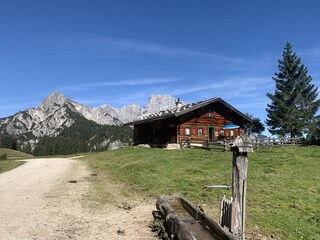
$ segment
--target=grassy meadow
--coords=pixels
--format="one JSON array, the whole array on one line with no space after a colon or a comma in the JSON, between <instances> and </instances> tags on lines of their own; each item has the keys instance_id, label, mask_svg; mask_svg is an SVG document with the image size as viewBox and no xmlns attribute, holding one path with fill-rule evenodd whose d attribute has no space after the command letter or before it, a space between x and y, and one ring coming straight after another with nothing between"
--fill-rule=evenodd
<instances>
[{"instance_id":1,"label":"grassy meadow","mask_svg":"<svg viewBox=\"0 0 320 240\"><path fill-rule=\"evenodd\" d=\"M33 156L22 152L10 149L2 148L0 148L0 156L6 155L7 160L0 160L0 173L3 172L8 171L14 168L23 164L23 162L17 162L12 160L16 160L23 159L33 158Z\"/></svg>"},{"instance_id":2,"label":"grassy meadow","mask_svg":"<svg viewBox=\"0 0 320 240\"><path fill-rule=\"evenodd\" d=\"M23 152L11 149L4 148L0 148L0 155L6 154L8 160L12 160L27 159L34 158L34 156Z\"/></svg>"},{"instance_id":3,"label":"grassy meadow","mask_svg":"<svg viewBox=\"0 0 320 240\"><path fill-rule=\"evenodd\" d=\"M283 239L320 239L320 147L281 147L260 149L249 155L249 161L247 195L247 219L246 226L248 232ZM216 189L212 190L203 190L204 185L218 185L222 184L231 185L232 160L232 153L212 150L193 149L177 150L151 149L132 147L119 150L91 154L85 156L94 172L98 173L100 181L96 180L96 192L102 200L108 190L103 187L103 177L111 177L114 181L124 184L124 190L127 194L138 193L144 196L150 197L156 201L156 196L164 194L181 193L196 204L204 207L205 211L218 220L220 200L225 192L230 199L231 190Z\"/></svg>"}]
</instances>

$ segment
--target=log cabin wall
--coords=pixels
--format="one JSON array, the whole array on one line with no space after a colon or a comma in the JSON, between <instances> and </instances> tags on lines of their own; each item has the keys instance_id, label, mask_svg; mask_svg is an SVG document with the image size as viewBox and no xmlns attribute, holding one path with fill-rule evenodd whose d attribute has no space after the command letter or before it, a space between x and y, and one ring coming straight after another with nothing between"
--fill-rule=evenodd
<instances>
[{"instance_id":1,"label":"log cabin wall","mask_svg":"<svg viewBox=\"0 0 320 240\"><path fill-rule=\"evenodd\" d=\"M193 142L197 142L202 143L207 140L212 141L217 140L221 132L225 137L230 138L235 137L239 135L244 123L243 119L242 119L230 109L219 103L214 103L201 108L196 110L185 114L179 117L179 121L177 132L178 139L184 141L190 138ZM240 129L228 130L222 130L222 127L228 124L235 124L241 127Z\"/></svg>"},{"instance_id":2,"label":"log cabin wall","mask_svg":"<svg viewBox=\"0 0 320 240\"><path fill-rule=\"evenodd\" d=\"M223 101L217 101L192 110L181 110L181 112L176 112L175 115L171 113L170 117L163 116L162 119L151 119L134 124L134 145L143 144L149 144L153 146L163 146L169 143L179 143L188 139L190 139L195 143L203 143L208 140L213 141L219 139L221 132L225 138L232 138L238 136L246 123L251 121L234 108ZM230 130L222 130L222 127L228 124L234 124L239 126L241 128Z\"/></svg>"}]
</instances>

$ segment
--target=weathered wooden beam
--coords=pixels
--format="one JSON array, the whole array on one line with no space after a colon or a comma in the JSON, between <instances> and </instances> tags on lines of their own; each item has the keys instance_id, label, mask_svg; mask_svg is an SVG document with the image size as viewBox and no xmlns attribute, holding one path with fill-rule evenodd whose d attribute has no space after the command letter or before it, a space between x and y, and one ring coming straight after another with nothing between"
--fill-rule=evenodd
<instances>
[{"instance_id":1,"label":"weathered wooden beam","mask_svg":"<svg viewBox=\"0 0 320 240\"><path fill-rule=\"evenodd\" d=\"M231 189L232 186L222 185L213 185L209 186L205 186L204 189L224 189L228 190Z\"/></svg>"},{"instance_id":2,"label":"weathered wooden beam","mask_svg":"<svg viewBox=\"0 0 320 240\"><path fill-rule=\"evenodd\" d=\"M233 158L232 167L233 165L232 174L232 196L234 200L236 209L235 223L233 226L232 232L240 239L245 239L245 217L246 193L247 175L248 163L247 152L253 152L253 147L252 142L249 136L245 136L237 137L233 143L232 148L233 154Z\"/></svg>"},{"instance_id":3,"label":"weathered wooden beam","mask_svg":"<svg viewBox=\"0 0 320 240\"><path fill-rule=\"evenodd\" d=\"M184 210L192 216L196 223L200 222L204 226L211 230L212 238L205 238L215 240L215 239L228 240L238 240L235 236L230 233L226 232L219 224L209 217L193 204L189 201L183 197L179 195L173 195L171 196L160 196L157 201L156 206L160 213L162 217L166 220L167 228L168 232L173 239L180 240L188 240L195 239L192 233L188 229L186 225L179 217L175 212L172 205L177 205L177 202L182 206Z\"/></svg>"},{"instance_id":4,"label":"weathered wooden beam","mask_svg":"<svg viewBox=\"0 0 320 240\"><path fill-rule=\"evenodd\" d=\"M181 198L181 202L184 208L195 218L199 220L212 230L219 239L226 239L235 240L236 238L235 236L225 231L219 224L209 217L188 200L182 197Z\"/></svg>"}]
</instances>

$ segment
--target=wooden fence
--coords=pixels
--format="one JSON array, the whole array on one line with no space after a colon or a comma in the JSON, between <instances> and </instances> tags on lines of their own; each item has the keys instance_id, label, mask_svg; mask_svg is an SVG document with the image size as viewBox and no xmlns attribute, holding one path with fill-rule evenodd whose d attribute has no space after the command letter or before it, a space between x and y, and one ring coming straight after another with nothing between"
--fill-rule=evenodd
<instances>
[{"instance_id":1,"label":"wooden fence","mask_svg":"<svg viewBox=\"0 0 320 240\"><path fill-rule=\"evenodd\" d=\"M211 141L207 140L202 140L190 138L184 138L186 139L181 139L179 140L180 146L181 148L185 148L196 147L203 148L207 149L216 147L225 151L230 150L230 143L233 142L234 139L224 139Z\"/></svg>"},{"instance_id":2,"label":"wooden fence","mask_svg":"<svg viewBox=\"0 0 320 240\"><path fill-rule=\"evenodd\" d=\"M268 138L260 139L256 138L256 139L252 141L254 148L265 147L274 147L291 146L295 146L304 145L304 139L302 138Z\"/></svg>"},{"instance_id":3,"label":"wooden fence","mask_svg":"<svg viewBox=\"0 0 320 240\"><path fill-rule=\"evenodd\" d=\"M229 139L225 138L225 139L211 141L207 140L204 141L202 140L190 138L186 138L184 139L180 139L179 143L182 148L199 147L204 148L208 148L216 146L226 151L230 150L231 143L235 140L233 139ZM261 147L275 147L292 146L296 146L303 145L304 143L304 139L302 138L267 138L261 139L257 138L252 140L253 146L256 150L257 149Z\"/></svg>"},{"instance_id":4,"label":"wooden fence","mask_svg":"<svg viewBox=\"0 0 320 240\"><path fill-rule=\"evenodd\" d=\"M236 210L233 206L235 203L231 197L231 200L226 199L226 195L225 194L222 200L221 199L220 214L220 225L223 227L227 227L231 233L232 232L234 231L235 213L236 215L235 210Z\"/></svg>"}]
</instances>

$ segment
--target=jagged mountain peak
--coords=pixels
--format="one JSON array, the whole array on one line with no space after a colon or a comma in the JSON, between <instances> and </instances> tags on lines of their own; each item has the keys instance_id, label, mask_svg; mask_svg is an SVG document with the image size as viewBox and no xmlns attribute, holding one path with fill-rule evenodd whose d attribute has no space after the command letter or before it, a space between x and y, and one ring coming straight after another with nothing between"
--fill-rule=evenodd
<instances>
[{"instance_id":1,"label":"jagged mountain peak","mask_svg":"<svg viewBox=\"0 0 320 240\"><path fill-rule=\"evenodd\" d=\"M170 95L166 94L162 95L158 94L154 94L150 96L147 103L145 107L146 112L149 113L153 113L168 109L173 108L176 106L176 99Z\"/></svg>"},{"instance_id":2,"label":"jagged mountain peak","mask_svg":"<svg viewBox=\"0 0 320 240\"><path fill-rule=\"evenodd\" d=\"M155 94L150 96L144 108L142 108L137 104L130 104L126 105L121 108L114 108L107 104L94 108L76 102L66 97L60 92L53 92L45 98L41 104L36 108L27 109L12 116L7 118L0 119L0 132L2 130L14 135L32 133L34 136L39 137L46 135L58 135L63 128L70 127L76 120L71 117L75 114L70 115L72 112L80 115L87 119L95 122L100 125L111 125L120 126L124 123L131 122L140 118L141 117L160 111L169 109L175 107L176 99L168 94L163 95Z\"/></svg>"},{"instance_id":3,"label":"jagged mountain peak","mask_svg":"<svg viewBox=\"0 0 320 240\"><path fill-rule=\"evenodd\" d=\"M123 107L119 110L124 109L132 109L134 108L139 109L137 108L141 109L140 105L136 103L131 103L133 104L129 104L122 106Z\"/></svg>"},{"instance_id":4,"label":"jagged mountain peak","mask_svg":"<svg viewBox=\"0 0 320 240\"><path fill-rule=\"evenodd\" d=\"M45 98L37 108L32 108L19 112L12 116L0 119L0 134L4 133L16 136L19 140L22 147L28 143L34 148L37 142L44 137L55 137L59 136L66 137L66 134L75 134L83 137L83 140L88 137L83 135L91 131L93 135L89 138L99 142L102 138L98 137L102 129L107 129L111 125L119 127L117 131L122 131L120 127L125 123L131 122L149 114L175 107L176 99L168 94L163 95L155 94L150 96L144 108L137 104L129 104L119 108L114 108L107 104L95 108L82 104L76 102L71 99L67 98L60 92L53 92ZM103 142L98 144L105 146L109 144L113 144L112 141L118 141L120 135L115 132L108 136L103 138ZM109 130L102 134L110 133ZM84 130L77 132L80 129ZM98 133L95 132L97 129Z\"/></svg>"},{"instance_id":5,"label":"jagged mountain peak","mask_svg":"<svg viewBox=\"0 0 320 240\"><path fill-rule=\"evenodd\" d=\"M59 107L66 103L68 100L62 93L57 91L58 92L54 92L47 96L39 106L38 108L39 108L45 111L51 110L53 108L57 106L59 106Z\"/></svg>"},{"instance_id":6,"label":"jagged mountain peak","mask_svg":"<svg viewBox=\"0 0 320 240\"><path fill-rule=\"evenodd\" d=\"M108 104L104 104L102 105L95 109L115 109Z\"/></svg>"},{"instance_id":7,"label":"jagged mountain peak","mask_svg":"<svg viewBox=\"0 0 320 240\"><path fill-rule=\"evenodd\" d=\"M151 94L148 99L148 102L152 101L156 101L160 99L165 99L163 98L168 99L175 99L175 98L168 94Z\"/></svg>"}]
</instances>

